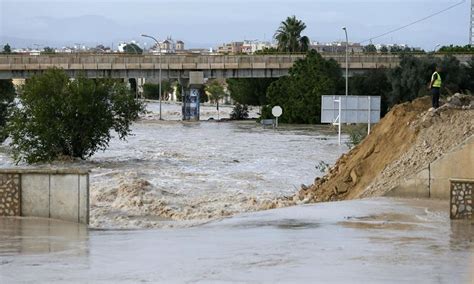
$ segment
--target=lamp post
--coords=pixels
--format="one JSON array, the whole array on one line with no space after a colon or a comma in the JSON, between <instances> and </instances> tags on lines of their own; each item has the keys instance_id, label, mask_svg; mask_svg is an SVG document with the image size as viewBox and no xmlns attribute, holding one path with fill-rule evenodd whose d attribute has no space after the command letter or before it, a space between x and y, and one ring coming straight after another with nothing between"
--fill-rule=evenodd
<instances>
[{"instance_id":1,"label":"lamp post","mask_svg":"<svg viewBox=\"0 0 474 284\"><path fill-rule=\"evenodd\" d=\"M437 53L436 52L439 46L440 48L441 44L438 43L434 48L433 51L433 53Z\"/></svg>"},{"instance_id":2,"label":"lamp post","mask_svg":"<svg viewBox=\"0 0 474 284\"><path fill-rule=\"evenodd\" d=\"M159 120L162 120L162 93L161 89L162 79L162 67L161 52L161 48L160 44L156 38L152 36L144 34L141 34L142 37L145 37L153 39L156 43L159 49Z\"/></svg>"},{"instance_id":3,"label":"lamp post","mask_svg":"<svg viewBox=\"0 0 474 284\"><path fill-rule=\"evenodd\" d=\"M345 82L346 84L345 95L348 96L348 39L347 28L345 27L341 28L344 30L346 38L346 46L345 50L346 56L346 78Z\"/></svg>"}]
</instances>

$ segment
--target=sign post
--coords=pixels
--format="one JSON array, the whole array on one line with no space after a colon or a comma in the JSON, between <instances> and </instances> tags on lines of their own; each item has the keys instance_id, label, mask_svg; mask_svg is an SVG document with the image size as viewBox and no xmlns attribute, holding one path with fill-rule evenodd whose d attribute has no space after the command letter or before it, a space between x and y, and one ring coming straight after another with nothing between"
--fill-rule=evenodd
<instances>
[{"instance_id":1,"label":"sign post","mask_svg":"<svg viewBox=\"0 0 474 284\"><path fill-rule=\"evenodd\" d=\"M338 126L338 141L341 145L341 127L342 123L368 123L368 132L370 135L372 124L376 123L380 121L381 103L381 96L322 96L321 113L321 123L331 123L336 126Z\"/></svg>"},{"instance_id":2,"label":"sign post","mask_svg":"<svg viewBox=\"0 0 474 284\"><path fill-rule=\"evenodd\" d=\"M278 118L282 115L283 111L281 107L280 106L276 106L272 108L272 114L276 119L276 128L278 128Z\"/></svg>"}]
</instances>

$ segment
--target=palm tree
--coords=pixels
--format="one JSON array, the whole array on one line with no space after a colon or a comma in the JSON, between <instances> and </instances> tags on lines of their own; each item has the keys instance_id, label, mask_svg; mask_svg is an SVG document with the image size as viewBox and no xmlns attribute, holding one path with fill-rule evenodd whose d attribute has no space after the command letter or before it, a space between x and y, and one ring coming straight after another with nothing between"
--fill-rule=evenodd
<instances>
[{"instance_id":1,"label":"palm tree","mask_svg":"<svg viewBox=\"0 0 474 284\"><path fill-rule=\"evenodd\" d=\"M280 26L274 36L274 37L278 42L278 50L285 52L306 52L309 47L309 38L306 36L301 36L301 33L306 27L305 23L298 19L294 16L288 17L285 21L280 24Z\"/></svg>"}]
</instances>

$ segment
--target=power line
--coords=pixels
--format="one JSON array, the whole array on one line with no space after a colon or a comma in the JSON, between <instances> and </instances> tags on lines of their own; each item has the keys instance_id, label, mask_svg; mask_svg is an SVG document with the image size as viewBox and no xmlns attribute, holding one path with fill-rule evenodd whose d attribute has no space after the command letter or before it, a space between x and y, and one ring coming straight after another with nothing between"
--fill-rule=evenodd
<instances>
[{"instance_id":1,"label":"power line","mask_svg":"<svg viewBox=\"0 0 474 284\"><path fill-rule=\"evenodd\" d=\"M460 2L452 5L442 10L427 16L423 18L403 26L389 31L371 38L365 40L360 42L361 43L367 42L387 35L401 30L421 22L452 9L466 2L466 0L464 0Z\"/></svg>"}]
</instances>

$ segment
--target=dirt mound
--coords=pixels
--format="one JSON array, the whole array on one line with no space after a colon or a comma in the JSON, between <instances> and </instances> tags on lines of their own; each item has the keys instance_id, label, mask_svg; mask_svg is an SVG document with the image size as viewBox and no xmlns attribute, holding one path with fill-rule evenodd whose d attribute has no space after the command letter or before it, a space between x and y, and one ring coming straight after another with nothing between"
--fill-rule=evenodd
<instances>
[{"instance_id":1,"label":"dirt mound","mask_svg":"<svg viewBox=\"0 0 474 284\"><path fill-rule=\"evenodd\" d=\"M474 111L472 107L474 100L474 96L454 95L447 103L437 110L428 110L431 104L430 97L424 97L411 102L398 105L391 110L373 129L372 133L357 146L340 158L324 177L316 179L314 184L309 187L302 188L292 200L298 202L311 202L332 201L382 195L398 185L401 177L409 176L419 171L451 149L464 141L474 133Z\"/></svg>"}]
</instances>

